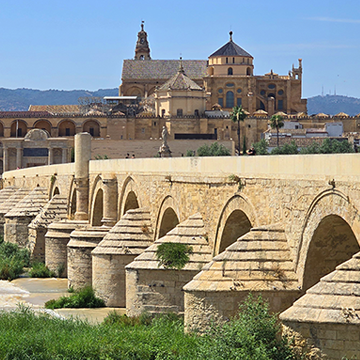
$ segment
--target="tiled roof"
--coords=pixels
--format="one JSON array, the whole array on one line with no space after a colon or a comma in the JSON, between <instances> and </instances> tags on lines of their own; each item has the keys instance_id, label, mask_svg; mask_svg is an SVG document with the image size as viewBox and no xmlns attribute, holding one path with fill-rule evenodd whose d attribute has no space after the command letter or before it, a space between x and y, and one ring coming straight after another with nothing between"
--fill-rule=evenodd
<instances>
[{"instance_id":1,"label":"tiled roof","mask_svg":"<svg viewBox=\"0 0 360 360\"><path fill-rule=\"evenodd\" d=\"M0 118L39 118L48 117L52 115L48 112L43 110L39 111L35 111L31 110L32 111L1 111L0 114Z\"/></svg>"},{"instance_id":2,"label":"tiled roof","mask_svg":"<svg viewBox=\"0 0 360 360\"><path fill-rule=\"evenodd\" d=\"M123 60L122 80L142 79L146 80L157 79L162 80L167 80L177 72L180 64L180 60ZM182 65L187 76L194 80L202 79L207 73L207 60L182 60Z\"/></svg>"},{"instance_id":3,"label":"tiled roof","mask_svg":"<svg viewBox=\"0 0 360 360\"><path fill-rule=\"evenodd\" d=\"M235 43L231 40L230 41L216 51L208 57L223 56L238 56L251 57L252 59L252 56L242 48Z\"/></svg>"},{"instance_id":4,"label":"tiled roof","mask_svg":"<svg viewBox=\"0 0 360 360\"><path fill-rule=\"evenodd\" d=\"M183 68L181 67L178 72L171 77L166 83L161 86L159 90L165 90L169 89L174 90L202 90L200 86L198 85L185 74Z\"/></svg>"},{"instance_id":5,"label":"tiled roof","mask_svg":"<svg viewBox=\"0 0 360 360\"><path fill-rule=\"evenodd\" d=\"M80 107L77 105L30 105L29 107L29 111L37 111L53 113L80 113Z\"/></svg>"}]
</instances>

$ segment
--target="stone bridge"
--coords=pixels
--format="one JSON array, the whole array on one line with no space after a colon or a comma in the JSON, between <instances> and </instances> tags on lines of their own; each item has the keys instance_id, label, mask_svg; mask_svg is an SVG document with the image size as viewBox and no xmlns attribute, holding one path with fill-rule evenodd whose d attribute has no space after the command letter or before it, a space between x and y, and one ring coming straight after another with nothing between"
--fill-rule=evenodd
<instances>
[{"instance_id":1,"label":"stone bridge","mask_svg":"<svg viewBox=\"0 0 360 360\"><path fill-rule=\"evenodd\" d=\"M109 306L126 306L129 314L137 314L145 310L150 312L171 311L185 312L185 321L190 327L201 328L206 326L211 318L224 318L235 314L239 303L249 292L262 293L269 301L273 311L283 311L327 274L359 252L360 236L360 158L359 154L303 155L240 157L133 159L102 160L89 161L90 137L83 134L75 136L76 154L74 163L31 168L5 172L3 176L2 204L0 209L6 241L18 242L32 249L34 257L45 258L46 263L54 268L63 262L70 285L77 287L90 282ZM176 271L158 267L155 254L156 248L160 242L181 242L192 246L194 251L184 269ZM57 197L65 210L53 206L52 212L48 210ZM41 235L39 229L45 227L48 232ZM34 199L43 199L38 208ZM30 203L33 213L25 209Z\"/></svg>"}]
</instances>

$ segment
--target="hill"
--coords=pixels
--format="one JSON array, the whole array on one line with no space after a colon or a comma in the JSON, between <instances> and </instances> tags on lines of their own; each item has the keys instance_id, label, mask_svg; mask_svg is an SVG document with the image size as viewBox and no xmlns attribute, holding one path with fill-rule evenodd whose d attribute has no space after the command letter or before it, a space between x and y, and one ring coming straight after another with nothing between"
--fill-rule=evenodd
<instances>
[{"instance_id":1,"label":"hill","mask_svg":"<svg viewBox=\"0 0 360 360\"><path fill-rule=\"evenodd\" d=\"M308 114L326 113L327 114L334 115L340 112L344 112L351 116L356 115L360 113L360 99L356 98L339 95L327 95L325 96L317 96L308 98L307 109L308 107Z\"/></svg>"},{"instance_id":2,"label":"hill","mask_svg":"<svg viewBox=\"0 0 360 360\"><path fill-rule=\"evenodd\" d=\"M27 110L30 105L74 105L78 104L78 98L88 96L114 96L118 95L118 88L108 89L100 89L96 91L78 90L67 91L61 90L48 90L44 91L29 89L10 89L0 88L0 110L5 111L16 111ZM316 114L321 112L334 115L340 112L344 112L352 116L360 113L360 99L356 98L339 95L328 95L324 96L316 96L308 98L308 114Z\"/></svg>"},{"instance_id":3,"label":"hill","mask_svg":"<svg viewBox=\"0 0 360 360\"><path fill-rule=\"evenodd\" d=\"M0 88L0 110L5 111L27 111L30 105L74 105L78 104L78 98L88 96L97 96L101 97L106 96L114 96L118 95L118 88L110 89L100 89L96 91L76 90L69 91L57 90L48 90L44 91L29 89L14 89L16 90Z\"/></svg>"}]
</instances>

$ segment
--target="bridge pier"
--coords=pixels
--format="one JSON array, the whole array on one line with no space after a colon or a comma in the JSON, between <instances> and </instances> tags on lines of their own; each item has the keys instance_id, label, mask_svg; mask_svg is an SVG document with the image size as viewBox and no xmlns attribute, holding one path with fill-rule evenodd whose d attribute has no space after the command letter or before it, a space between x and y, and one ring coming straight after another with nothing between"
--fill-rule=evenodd
<instances>
[{"instance_id":1,"label":"bridge pier","mask_svg":"<svg viewBox=\"0 0 360 360\"><path fill-rule=\"evenodd\" d=\"M92 258L91 253L105 236L109 230L109 228L101 227L92 227L87 227L79 228L70 233L70 240L67 245L68 277L68 286L78 289L88 285L92 285Z\"/></svg>"},{"instance_id":2,"label":"bridge pier","mask_svg":"<svg viewBox=\"0 0 360 360\"><path fill-rule=\"evenodd\" d=\"M212 252L206 237L206 232L202 217L198 212L179 224L164 236L157 240L131 263L126 266L126 308L128 316L138 316L144 312L152 314L166 312L183 313L184 309L184 294L182 290L183 286L190 281L201 269L205 264L211 261L212 256ZM192 247L193 252L189 257L189 262L181 269L166 268L160 265L156 255L157 247L163 243L183 244Z\"/></svg>"},{"instance_id":3,"label":"bridge pier","mask_svg":"<svg viewBox=\"0 0 360 360\"><path fill-rule=\"evenodd\" d=\"M151 246L153 239L153 233L149 208L138 208L136 209L128 210L111 230L107 234L97 247L92 252L92 256L93 266L92 270L93 276L93 286L97 295L103 299L107 306L116 307L126 307L126 289L125 266L132 262L138 255L142 254L147 247Z\"/></svg>"},{"instance_id":4,"label":"bridge pier","mask_svg":"<svg viewBox=\"0 0 360 360\"><path fill-rule=\"evenodd\" d=\"M212 320L221 322L237 314L241 302L251 293L255 295L261 294L269 303L271 311L277 312L282 311L289 307L301 294L300 288L284 230L278 225L268 225L262 227L254 228L249 232L241 237L233 244L228 247L225 251L214 257L210 263L184 287L185 297L185 324L189 329L203 331L209 326Z\"/></svg>"}]
</instances>

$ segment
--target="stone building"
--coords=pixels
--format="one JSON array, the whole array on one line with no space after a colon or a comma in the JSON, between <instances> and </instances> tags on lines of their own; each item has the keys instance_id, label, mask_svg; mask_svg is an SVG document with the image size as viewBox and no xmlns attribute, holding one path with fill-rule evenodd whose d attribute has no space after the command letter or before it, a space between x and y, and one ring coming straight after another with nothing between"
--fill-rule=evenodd
<instances>
[{"instance_id":1,"label":"stone building","mask_svg":"<svg viewBox=\"0 0 360 360\"><path fill-rule=\"evenodd\" d=\"M70 161L70 154L71 142L66 138L50 138L49 133L44 130L36 128L29 131L24 137L8 138L2 140L3 153L2 160L0 160L0 172L12 169L27 167L65 163Z\"/></svg>"},{"instance_id":2,"label":"stone building","mask_svg":"<svg viewBox=\"0 0 360 360\"><path fill-rule=\"evenodd\" d=\"M208 60L187 60L181 61L186 74L209 94L209 98L207 102L207 109L210 110L214 105L218 105L222 108L230 110L236 105L242 105L251 115L257 110L266 110L270 116L280 109L289 114L307 111L306 107L307 101L301 98L302 76L302 62L300 58L298 68L293 67L287 75L279 75L271 71L264 75L254 75L254 57L233 41L233 32L230 32L230 40L224 45L209 56ZM170 77L174 75L179 67L179 60L152 60L150 56L150 47L147 39L147 35L142 22L135 50L135 56L133 60L123 60L122 83L119 89L119 95L135 95L143 97L147 97L153 94L157 86L163 85Z\"/></svg>"}]
</instances>

